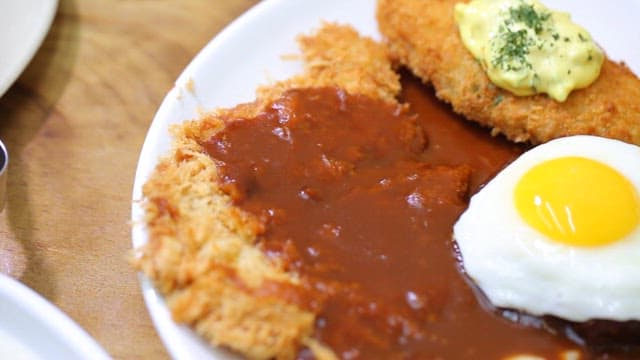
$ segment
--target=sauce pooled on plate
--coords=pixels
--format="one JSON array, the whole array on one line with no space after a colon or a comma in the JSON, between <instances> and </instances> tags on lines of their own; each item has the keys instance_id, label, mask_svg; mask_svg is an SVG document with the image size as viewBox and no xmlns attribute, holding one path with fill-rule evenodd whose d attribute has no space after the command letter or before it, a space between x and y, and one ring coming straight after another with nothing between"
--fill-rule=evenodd
<instances>
[{"instance_id":1,"label":"sauce pooled on plate","mask_svg":"<svg viewBox=\"0 0 640 360\"><path fill-rule=\"evenodd\" d=\"M232 196L235 205L259 218L264 226L257 236L258 244L268 256L282 260L288 270L301 274L303 296L289 297L316 314L315 336L344 359L401 358L500 358L518 354L528 354L553 358L576 346L564 338L505 320L483 307L460 271L451 237L452 226L467 204L468 198L505 165L519 155L523 149L498 138L456 116L415 79L404 79L402 101L411 104L409 108L343 92L334 88L289 90L253 119L227 119L225 128L203 144L210 156L217 160L222 174L222 182ZM299 356L304 359L308 354L303 349Z\"/></svg>"}]
</instances>

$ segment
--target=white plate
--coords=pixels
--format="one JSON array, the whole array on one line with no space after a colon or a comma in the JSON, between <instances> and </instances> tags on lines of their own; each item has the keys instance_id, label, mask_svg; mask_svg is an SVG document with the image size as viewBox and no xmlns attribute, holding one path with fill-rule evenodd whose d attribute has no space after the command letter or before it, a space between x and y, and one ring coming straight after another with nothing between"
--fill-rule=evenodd
<instances>
[{"instance_id":1,"label":"white plate","mask_svg":"<svg viewBox=\"0 0 640 360\"><path fill-rule=\"evenodd\" d=\"M134 247L139 247L147 241L147 233L142 225L143 213L138 201L142 198L142 186L157 163L158 157L167 153L170 143L167 130L169 125L197 117L200 112L222 106L227 107L253 100L256 87L275 79L284 79L300 70L300 64L281 60L281 55L296 53L295 34L308 33L320 26L322 20L349 23L363 34L379 39L375 18L375 0L265 0L240 17L212 40L193 60L176 81L174 88L166 96L151 125L141 152L134 183L132 213L134 227L132 233ZM619 0L615 6L598 0L547 0L548 6L572 12L575 20L585 26L613 59L626 61L636 73L640 75L640 52L636 45L640 43L640 27L635 26L635 20L640 18L640 3L636 0ZM162 298L145 277L141 276L143 294L151 315L159 334L172 356L177 359L221 359L232 358L228 353L209 347L188 328L174 323Z\"/></svg>"},{"instance_id":2,"label":"white plate","mask_svg":"<svg viewBox=\"0 0 640 360\"><path fill-rule=\"evenodd\" d=\"M0 97L4 94L26 67L41 44L51 24L57 8L58 0L0 0Z\"/></svg>"},{"instance_id":3,"label":"white plate","mask_svg":"<svg viewBox=\"0 0 640 360\"><path fill-rule=\"evenodd\" d=\"M0 358L23 359L65 359L69 360L96 359L110 359L107 354L90 336L68 317L57 308L35 292L12 278L0 274Z\"/></svg>"}]
</instances>

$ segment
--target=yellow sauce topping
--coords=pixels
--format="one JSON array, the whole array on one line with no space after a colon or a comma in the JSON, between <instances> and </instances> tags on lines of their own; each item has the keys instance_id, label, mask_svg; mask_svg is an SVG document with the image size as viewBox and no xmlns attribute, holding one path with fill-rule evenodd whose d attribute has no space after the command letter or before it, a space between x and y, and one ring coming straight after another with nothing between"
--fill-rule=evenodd
<instances>
[{"instance_id":1,"label":"yellow sauce topping","mask_svg":"<svg viewBox=\"0 0 640 360\"><path fill-rule=\"evenodd\" d=\"M466 4L460 3L455 5L455 18L462 40L466 47L480 63L493 83L520 96L546 93L555 100L563 102L572 90L587 87L598 77L605 56L585 29L571 21L569 14L550 10L536 0L474 0Z\"/></svg>"}]
</instances>

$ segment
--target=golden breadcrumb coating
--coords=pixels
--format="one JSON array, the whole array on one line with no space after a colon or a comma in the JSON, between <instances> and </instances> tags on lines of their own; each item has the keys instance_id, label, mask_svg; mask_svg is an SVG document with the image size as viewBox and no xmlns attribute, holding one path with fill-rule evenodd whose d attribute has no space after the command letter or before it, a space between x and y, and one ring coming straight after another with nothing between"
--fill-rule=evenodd
<instances>
[{"instance_id":1,"label":"golden breadcrumb coating","mask_svg":"<svg viewBox=\"0 0 640 360\"><path fill-rule=\"evenodd\" d=\"M164 296L175 321L189 325L214 346L224 346L253 359L292 359L302 347L307 347L317 359L337 359L331 350L312 337L315 314L264 290L276 285L295 289L299 281L295 274L285 272L277 260L270 259L254 246L260 223L252 216L233 206L231 199L219 186L216 165L200 145L225 126L223 119L252 117L284 91L296 87L338 86L353 94L361 94L392 101L400 90L399 76L393 71L384 46L360 36L350 27L326 23L317 33L299 38L306 67L304 73L285 81L261 88L256 101L229 109L220 109L199 119L171 128L175 140L171 153L161 160L143 188L148 243L136 250L134 265L147 276Z\"/></svg>"},{"instance_id":2,"label":"golden breadcrumb coating","mask_svg":"<svg viewBox=\"0 0 640 360\"><path fill-rule=\"evenodd\" d=\"M394 60L407 67L424 81L432 83L439 98L450 103L455 111L474 121L491 128L493 134L503 133L510 139L517 142L541 143L557 137L579 134L589 134L618 139L640 145L640 80L623 64L618 64L606 59L598 79L587 88L573 91L565 102L559 103L545 95L518 97L493 85L488 78L480 65L462 43L454 19L453 8L457 0L379 0L377 11L378 24Z\"/></svg>"},{"instance_id":3,"label":"golden breadcrumb coating","mask_svg":"<svg viewBox=\"0 0 640 360\"><path fill-rule=\"evenodd\" d=\"M283 82L260 88L258 92L258 97L264 99L273 99L285 90L291 88L319 87L336 86L345 90L349 93L366 95L373 98L394 102L401 89L399 75L390 68L387 50L378 43L371 39L360 36L353 28L325 22L319 32L315 34L298 36L298 40L302 53L301 57L304 62L304 73Z\"/></svg>"}]
</instances>

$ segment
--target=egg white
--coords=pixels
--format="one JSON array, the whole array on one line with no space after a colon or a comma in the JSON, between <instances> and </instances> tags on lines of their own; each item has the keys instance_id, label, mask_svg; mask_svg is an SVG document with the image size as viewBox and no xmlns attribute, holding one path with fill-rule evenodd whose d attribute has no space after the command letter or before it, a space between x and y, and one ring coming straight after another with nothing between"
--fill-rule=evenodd
<instances>
[{"instance_id":1,"label":"egg white","mask_svg":"<svg viewBox=\"0 0 640 360\"><path fill-rule=\"evenodd\" d=\"M623 239L607 245L592 247L576 247L553 241L527 224L519 215L514 204L514 188L521 177L534 166L544 161L567 156L579 156L602 162L617 170L629 180L640 194L640 147L615 140L592 136L573 136L554 140L536 147L522 155L502 171L471 199L469 207L462 215L454 226L454 236L461 254L465 271L488 298L494 306L521 310L534 315L554 315L568 320L580 322L591 319L630 320L640 320L640 226L636 228Z\"/></svg>"}]
</instances>

